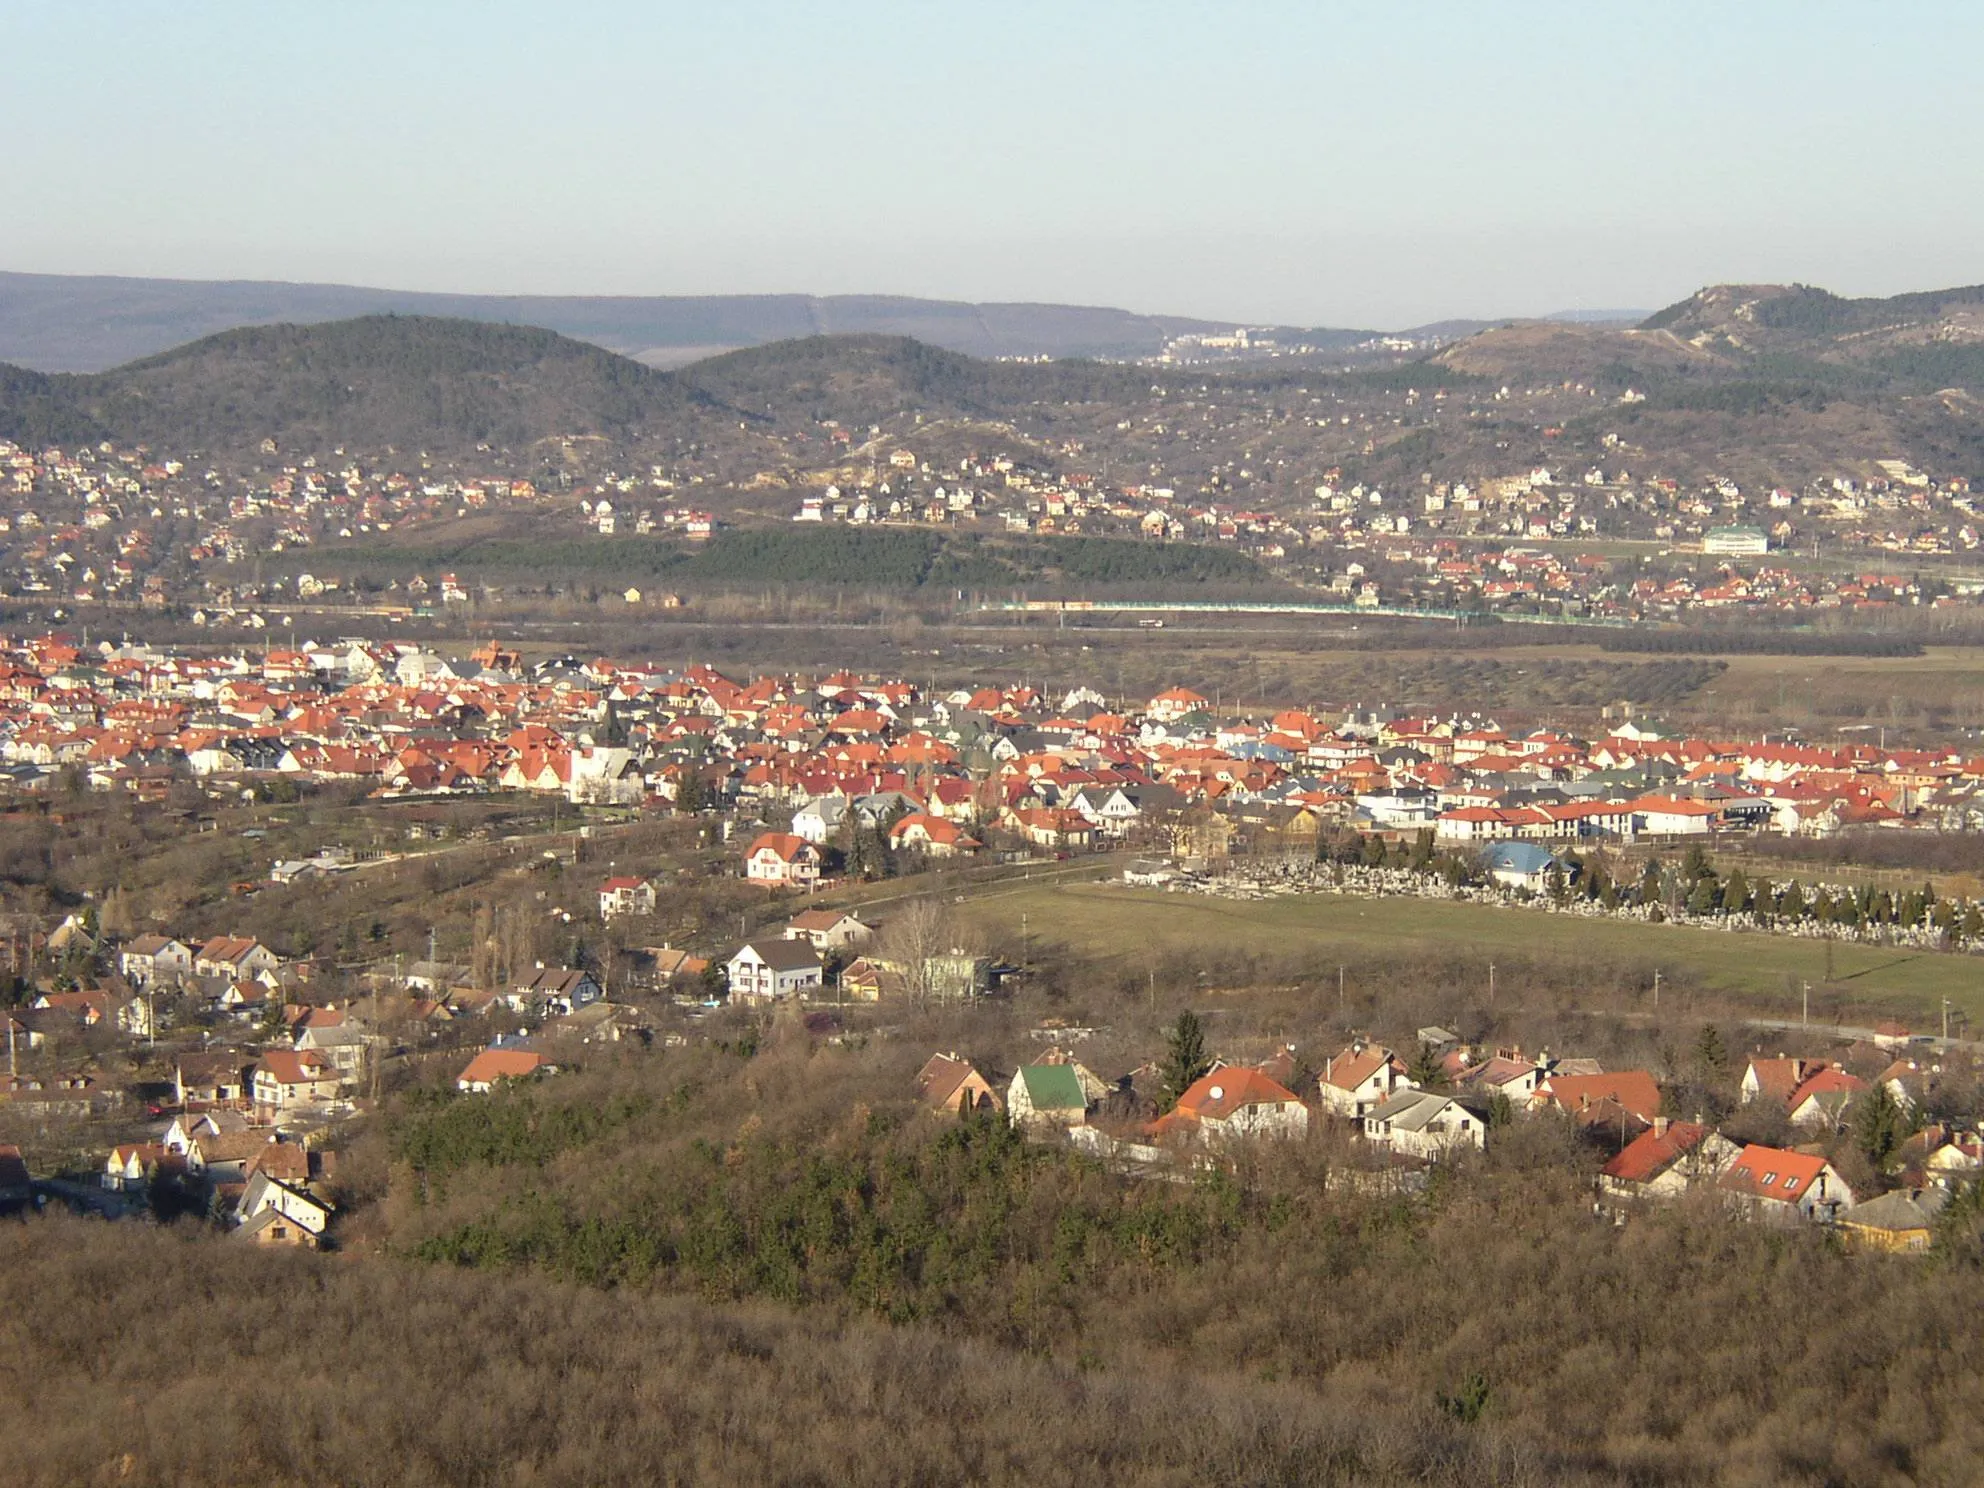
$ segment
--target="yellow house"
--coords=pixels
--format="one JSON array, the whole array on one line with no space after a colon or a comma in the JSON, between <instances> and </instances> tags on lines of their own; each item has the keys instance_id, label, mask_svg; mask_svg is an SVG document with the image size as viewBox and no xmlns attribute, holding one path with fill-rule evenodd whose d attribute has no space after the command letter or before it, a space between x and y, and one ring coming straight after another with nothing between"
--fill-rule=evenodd
<instances>
[{"instance_id":1,"label":"yellow house","mask_svg":"<svg viewBox=\"0 0 1984 1488\"><path fill-rule=\"evenodd\" d=\"M1856 1248L1893 1253L1923 1252L1929 1250L1936 1220L1947 1202L1947 1192L1940 1188L1900 1189L1845 1210L1838 1220L1844 1238Z\"/></svg>"}]
</instances>

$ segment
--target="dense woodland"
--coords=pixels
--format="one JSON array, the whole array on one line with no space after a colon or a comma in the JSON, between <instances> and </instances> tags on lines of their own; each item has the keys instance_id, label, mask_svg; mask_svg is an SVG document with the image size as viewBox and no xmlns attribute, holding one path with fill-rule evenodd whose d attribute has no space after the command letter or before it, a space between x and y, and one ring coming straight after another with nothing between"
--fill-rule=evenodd
<instances>
[{"instance_id":1,"label":"dense woodland","mask_svg":"<svg viewBox=\"0 0 1984 1488\"><path fill-rule=\"evenodd\" d=\"M997 1124L929 1117L906 1098L922 1045L816 1046L790 1026L729 1047L620 1058L485 1101L409 1088L343 1165L344 1252L279 1258L191 1232L36 1221L0 1228L0 1360L26 1431L9 1446L13 1482L182 1481L245 1473L295 1483L836 1482L1173 1482L1638 1484L1973 1483L1984 1461L1984 1434L1967 1399L1984 1354L1971 1320L1984 1299L1975 1230L1955 1231L1929 1260L1846 1255L1817 1233L1771 1231L1689 1204L1616 1226L1593 1215L1589 1154L1567 1125L1530 1120L1417 1197L1359 1191L1354 1151L1327 1132L1179 1183L1122 1179L1068 1153L1026 1145Z\"/></svg>"}]
</instances>

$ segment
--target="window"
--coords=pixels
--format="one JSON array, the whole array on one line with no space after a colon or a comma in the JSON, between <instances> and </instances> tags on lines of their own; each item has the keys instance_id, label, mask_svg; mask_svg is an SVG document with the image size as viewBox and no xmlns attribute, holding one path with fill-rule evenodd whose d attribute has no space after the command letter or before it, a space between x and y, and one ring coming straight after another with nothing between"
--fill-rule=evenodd
<instances>
[{"instance_id":1,"label":"window","mask_svg":"<svg viewBox=\"0 0 1984 1488\"><path fill-rule=\"evenodd\" d=\"M1784 1186L1786 1193L1796 1192L1801 1180L1795 1176L1791 1176L1786 1179Z\"/></svg>"},{"instance_id":2,"label":"window","mask_svg":"<svg viewBox=\"0 0 1984 1488\"><path fill-rule=\"evenodd\" d=\"M1768 1186L1776 1181L1777 1175L1774 1170L1765 1173L1762 1182L1763 1186Z\"/></svg>"}]
</instances>

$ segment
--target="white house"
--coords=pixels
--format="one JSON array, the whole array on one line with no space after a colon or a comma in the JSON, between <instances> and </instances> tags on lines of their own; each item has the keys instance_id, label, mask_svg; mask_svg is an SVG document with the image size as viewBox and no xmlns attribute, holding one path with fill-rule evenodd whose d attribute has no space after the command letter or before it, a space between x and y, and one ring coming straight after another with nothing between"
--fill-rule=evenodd
<instances>
[{"instance_id":1,"label":"white house","mask_svg":"<svg viewBox=\"0 0 1984 1488\"><path fill-rule=\"evenodd\" d=\"M1552 871L1561 869L1560 860L1547 849L1534 842L1496 842L1483 852L1483 866L1492 880L1500 885L1540 893L1547 885Z\"/></svg>"},{"instance_id":2,"label":"white house","mask_svg":"<svg viewBox=\"0 0 1984 1488\"><path fill-rule=\"evenodd\" d=\"M840 828L848 807L848 799L844 794L833 793L813 798L795 812L792 819L792 833L817 846L823 846L831 841Z\"/></svg>"},{"instance_id":3,"label":"white house","mask_svg":"<svg viewBox=\"0 0 1984 1488\"><path fill-rule=\"evenodd\" d=\"M1802 1219L1830 1220L1855 1203L1854 1195L1825 1157L1752 1144L1743 1149L1717 1179L1718 1190L1735 1204L1761 1219L1783 1221Z\"/></svg>"},{"instance_id":4,"label":"white house","mask_svg":"<svg viewBox=\"0 0 1984 1488\"><path fill-rule=\"evenodd\" d=\"M253 1100L258 1108L270 1111L284 1111L334 1098L342 1082L340 1073L329 1060L316 1052L273 1049L265 1052L261 1060L254 1068L251 1087Z\"/></svg>"},{"instance_id":5,"label":"white house","mask_svg":"<svg viewBox=\"0 0 1984 1488\"><path fill-rule=\"evenodd\" d=\"M194 956L193 949L175 938L153 934L136 937L120 952L119 967L121 973L132 985L176 980L192 975Z\"/></svg>"},{"instance_id":6,"label":"white house","mask_svg":"<svg viewBox=\"0 0 1984 1488\"><path fill-rule=\"evenodd\" d=\"M780 1000L819 992L823 984L823 968L818 954L806 940L768 939L745 944L725 963L729 989L732 1000L755 1001Z\"/></svg>"},{"instance_id":7,"label":"white house","mask_svg":"<svg viewBox=\"0 0 1984 1488\"><path fill-rule=\"evenodd\" d=\"M570 751L568 798L577 804L638 804L644 792L644 780L630 749L614 746L587 746Z\"/></svg>"},{"instance_id":8,"label":"white house","mask_svg":"<svg viewBox=\"0 0 1984 1488\"><path fill-rule=\"evenodd\" d=\"M1260 1071L1243 1066L1219 1066L1187 1088L1174 1109L1152 1125L1154 1135L1198 1135L1209 1141L1248 1137L1295 1138L1307 1132L1309 1111L1295 1094Z\"/></svg>"},{"instance_id":9,"label":"white house","mask_svg":"<svg viewBox=\"0 0 1984 1488\"><path fill-rule=\"evenodd\" d=\"M1677 1198L1696 1185L1715 1180L1739 1149L1704 1124L1655 1117L1650 1125L1601 1169L1601 1189L1614 1198Z\"/></svg>"},{"instance_id":10,"label":"white house","mask_svg":"<svg viewBox=\"0 0 1984 1488\"><path fill-rule=\"evenodd\" d=\"M654 885L645 879L637 876L615 876L603 881L599 891L599 911L603 921L625 914L650 915L654 913L656 902L656 890Z\"/></svg>"},{"instance_id":11,"label":"white house","mask_svg":"<svg viewBox=\"0 0 1984 1488\"><path fill-rule=\"evenodd\" d=\"M1368 1113L1364 1119L1365 1139L1405 1156L1431 1161L1457 1150L1485 1148L1485 1121L1453 1098L1418 1089L1405 1089Z\"/></svg>"},{"instance_id":12,"label":"white house","mask_svg":"<svg viewBox=\"0 0 1984 1488\"><path fill-rule=\"evenodd\" d=\"M874 929L850 912L820 909L804 911L787 924L784 930L784 938L788 940L804 940L820 951L828 951L849 949L865 945L873 939Z\"/></svg>"},{"instance_id":13,"label":"white house","mask_svg":"<svg viewBox=\"0 0 1984 1488\"><path fill-rule=\"evenodd\" d=\"M818 847L798 835L787 833L764 833L754 840L746 854L746 876L749 881L771 885L810 886L819 879L821 856Z\"/></svg>"},{"instance_id":14,"label":"white house","mask_svg":"<svg viewBox=\"0 0 1984 1488\"><path fill-rule=\"evenodd\" d=\"M304 1234L303 1244L315 1246L328 1226L332 1211L329 1205L302 1189L279 1181L259 1171L249 1178L237 1209L238 1218L243 1229L252 1237L262 1228L279 1220L294 1226Z\"/></svg>"},{"instance_id":15,"label":"white house","mask_svg":"<svg viewBox=\"0 0 1984 1488\"><path fill-rule=\"evenodd\" d=\"M1334 1114L1359 1120L1401 1090L1413 1087L1404 1064L1390 1049L1356 1042L1326 1062L1318 1083L1321 1106Z\"/></svg>"},{"instance_id":16,"label":"white house","mask_svg":"<svg viewBox=\"0 0 1984 1488\"><path fill-rule=\"evenodd\" d=\"M1023 1066L1016 1071L1008 1087L1006 1102L1009 1121L1012 1125L1031 1128L1069 1128L1083 1125L1093 1097L1081 1079L1076 1066L1064 1062Z\"/></svg>"}]
</instances>

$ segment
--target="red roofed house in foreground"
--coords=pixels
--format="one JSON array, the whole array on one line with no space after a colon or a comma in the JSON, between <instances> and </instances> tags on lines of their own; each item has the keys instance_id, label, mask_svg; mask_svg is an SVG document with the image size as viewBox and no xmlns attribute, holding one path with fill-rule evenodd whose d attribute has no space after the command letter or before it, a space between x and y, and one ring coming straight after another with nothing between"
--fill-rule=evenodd
<instances>
[{"instance_id":1,"label":"red roofed house in foreground","mask_svg":"<svg viewBox=\"0 0 1984 1488\"><path fill-rule=\"evenodd\" d=\"M1601 1189L1615 1198L1676 1198L1698 1183L1716 1178L1737 1153L1739 1148L1700 1122L1671 1122L1656 1116L1650 1126L1601 1169Z\"/></svg>"},{"instance_id":2,"label":"red roofed house in foreground","mask_svg":"<svg viewBox=\"0 0 1984 1488\"><path fill-rule=\"evenodd\" d=\"M534 1051L511 1049L487 1049L476 1055L458 1077L457 1086L464 1093L487 1093L500 1081L527 1078L537 1074L554 1072L555 1068L543 1055Z\"/></svg>"},{"instance_id":3,"label":"red roofed house in foreground","mask_svg":"<svg viewBox=\"0 0 1984 1488\"><path fill-rule=\"evenodd\" d=\"M1003 1108L998 1094L970 1062L954 1052L934 1054L916 1078L919 1097L928 1108L940 1114L997 1113Z\"/></svg>"},{"instance_id":4,"label":"red roofed house in foreground","mask_svg":"<svg viewBox=\"0 0 1984 1488\"><path fill-rule=\"evenodd\" d=\"M1661 1113L1661 1094L1652 1076L1644 1071L1621 1071L1588 1075L1551 1075L1544 1080L1537 1093L1538 1101L1553 1104L1569 1113L1581 1128L1594 1126L1639 1132L1649 1127Z\"/></svg>"},{"instance_id":5,"label":"red roofed house in foreground","mask_svg":"<svg viewBox=\"0 0 1984 1488\"><path fill-rule=\"evenodd\" d=\"M1760 1217L1785 1222L1800 1219L1830 1220L1856 1202L1851 1191L1824 1157L1752 1144L1743 1149L1718 1179L1718 1190Z\"/></svg>"},{"instance_id":6,"label":"red roofed house in foreground","mask_svg":"<svg viewBox=\"0 0 1984 1488\"><path fill-rule=\"evenodd\" d=\"M1152 1135L1202 1135L1209 1140L1252 1136L1299 1137L1307 1132L1309 1112L1297 1096L1259 1071L1240 1066L1220 1066L1191 1085L1180 1098L1175 1108L1152 1124Z\"/></svg>"},{"instance_id":7,"label":"red roofed house in foreground","mask_svg":"<svg viewBox=\"0 0 1984 1488\"><path fill-rule=\"evenodd\" d=\"M336 1067L313 1050L270 1049L253 1068L251 1089L254 1106L265 1112L279 1112L336 1098L343 1077Z\"/></svg>"},{"instance_id":8,"label":"red roofed house in foreground","mask_svg":"<svg viewBox=\"0 0 1984 1488\"><path fill-rule=\"evenodd\" d=\"M1412 1084L1405 1065L1390 1049L1375 1045L1354 1044L1326 1062L1318 1083L1321 1103L1329 1111L1359 1120L1400 1089Z\"/></svg>"}]
</instances>

